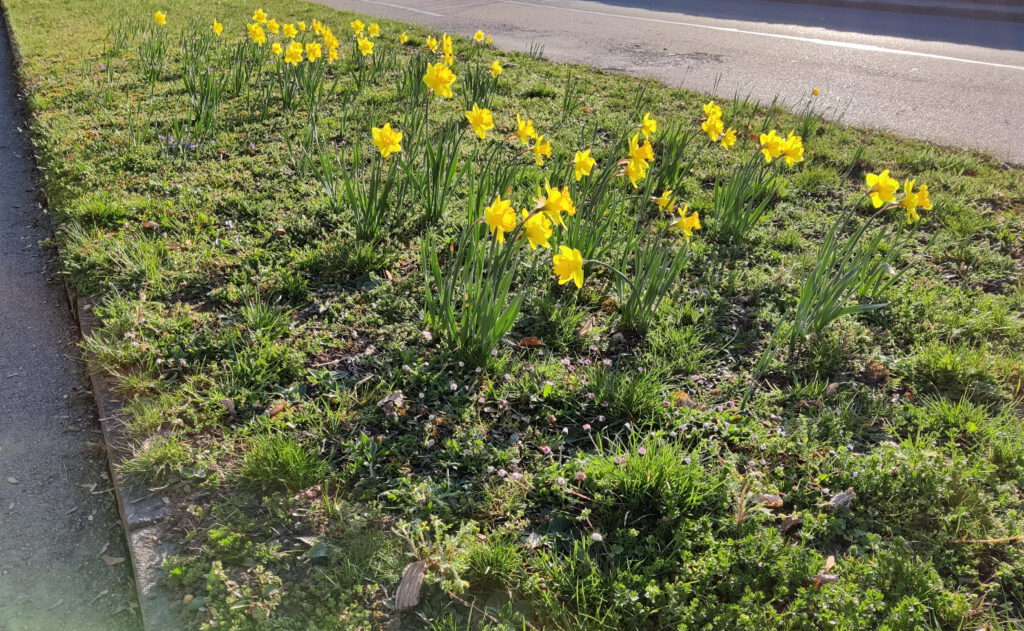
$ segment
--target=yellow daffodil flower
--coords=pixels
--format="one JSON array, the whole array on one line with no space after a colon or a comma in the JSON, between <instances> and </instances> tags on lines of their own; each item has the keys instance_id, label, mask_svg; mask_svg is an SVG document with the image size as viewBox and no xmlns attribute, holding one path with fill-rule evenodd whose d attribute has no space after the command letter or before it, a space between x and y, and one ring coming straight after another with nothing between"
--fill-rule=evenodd
<instances>
[{"instance_id":1,"label":"yellow daffodil flower","mask_svg":"<svg viewBox=\"0 0 1024 631\"><path fill-rule=\"evenodd\" d=\"M159 25L166 25L167 18L165 14L161 11L156 11L153 15L154 21Z\"/></svg>"},{"instance_id":2,"label":"yellow daffodil flower","mask_svg":"<svg viewBox=\"0 0 1024 631\"><path fill-rule=\"evenodd\" d=\"M271 52L276 56L281 56L284 50L282 46L279 42L274 42L271 46Z\"/></svg>"},{"instance_id":3,"label":"yellow daffodil flower","mask_svg":"<svg viewBox=\"0 0 1024 631\"><path fill-rule=\"evenodd\" d=\"M811 94L812 92L812 96L817 96L821 93L820 92L818 88L813 88Z\"/></svg>"},{"instance_id":4,"label":"yellow daffodil flower","mask_svg":"<svg viewBox=\"0 0 1024 631\"><path fill-rule=\"evenodd\" d=\"M368 28L368 34L370 38L380 37L380 28L379 24L375 23L371 23Z\"/></svg>"},{"instance_id":5,"label":"yellow daffodil flower","mask_svg":"<svg viewBox=\"0 0 1024 631\"><path fill-rule=\"evenodd\" d=\"M646 139L643 145L639 145L639 134L635 134L629 141L629 156L631 160L637 160L646 162L654 159L653 147Z\"/></svg>"},{"instance_id":6,"label":"yellow daffodil flower","mask_svg":"<svg viewBox=\"0 0 1024 631\"><path fill-rule=\"evenodd\" d=\"M503 72L503 68L501 64L500 64L498 60L494 60L490 67L490 72L492 77L496 78Z\"/></svg>"},{"instance_id":7,"label":"yellow daffodil flower","mask_svg":"<svg viewBox=\"0 0 1024 631\"><path fill-rule=\"evenodd\" d=\"M650 113L645 113L645 114L641 123L641 131L645 138L648 139L657 132L657 120L652 117Z\"/></svg>"},{"instance_id":8,"label":"yellow daffodil flower","mask_svg":"<svg viewBox=\"0 0 1024 631\"><path fill-rule=\"evenodd\" d=\"M389 123L385 123L384 127L378 128L375 127L371 129L372 137L372 143L380 152L383 158L388 158L391 154L402 151L401 142L403 137L402 133L392 129Z\"/></svg>"},{"instance_id":9,"label":"yellow daffodil flower","mask_svg":"<svg viewBox=\"0 0 1024 631\"><path fill-rule=\"evenodd\" d=\"M340 46L340 42L329 29L324 29L322 32L322 36L324 41L324 45L329 49L335 49Z\"/></svg>"},{"instance_id":10,"label":"yellow daffodil flower","mask_svg":"<svg viewBox=\"0 0 1024 631\"><path fill-rule=\"evenodd\" d=\"M274 19L269 19L266 24L266 28L269 33L274 34L278 34L280 30L280 26L278 22Z\"/></svg>"},{"instance_id":11,"label":"yellow daffodil flower","mask_svg":"<svg viewBox=\"0 0 1024 631\"><path fill-rule=\"evenodd\" d=\"M693 231L702 228L699 218L699 213L695 212L691 214L687 214L689 209L688 205L684 205L682 209L678 209L679 219L671 226L675 229L681 230L688 242L693 235Z\"/></svg>"},{"instance_id":12,"label":"yellow daffodil flower","mask_svg":"<svg viewBox=\"0 0 1024 631\"><path fill-rule=\"evenodd\" d=\"M322 56L322 49L320 44L315 42L305 44L305 51L308 61L312 63L318 59Z\"/></svg>"},{"instance_id":13,"label":"yellow daffodil flower","mask_svg":"<svg viewBox=\"0 0 1024 631\"><path fill-rule=\"evenodd\" d=\"M659 209L663 211L667 208L669 208L673 200L672 193L674 192L671 190L664 190L659 198L652 198L656 203Z\"/></svg>"},{"instance_id":14,"label":"yellow daffodil flower","mask_svg":"<svg viewBox=\"0 0 1024 631\"><path fill-rule=\"evenodd\" d=\"M253 23L249 23L247 27L250 39L255 43L260 46L266 43L266 34L263 28L259 24Z\"/></svg>"},{"instance_id":15,"label":"yellow daffodil flower","mask_svg":"<svg viewBox=\"0 0 1024 631\"><path fill-rule=\"evenodd\" d=\"M447 57L454 56L454 52L453 41L451 37L445 32L442 36L441 45L443 54Z\"/></svg>"},{"instance_id":16,"label":"yellow daffodil flower","mask_svg":"<svg viewBox=\"0 0 1024 631\"><path fill-rule=\"evenodd\" d=\"M481 30L477 30L474 35L473 37L474 41L478 42L479 43L484 41L485 37L485 33Z\"/></svg>"},{"instance_id":17,"label":"yellow daffodil flower","mask_svg":"<svg viewBox=\"0 0 1024 631\"><path fill-rule=\"evenodd\" d=\"M494 128L492 112L488 109L484 108L479 108L475 102L471 110L464 113L473 130L480 139L485 139L487 131Z\"/></svg>"},{"instance_id":18,"label":"yellow daffodil flower","mask_svg":"<svg viewBox=\"0 0 1024 631\"><path fill-rule=\"evenodd\" d=\"M726 130L721 139L721 146L726 149L728 149L736 143L737 137L737 132L734 128L730 128Z\"/></svg>"},{"instance_id":19,"label":"yellow daffodil flower","mask_svg":"<svg viewBox=\"0 0 1024 631\"><path fill-rule=\"evenodd\" d=\"M714 101L709 101L707 104L703 105L703 110L706 118L722 118L723 113L721 107L717 105Z\"/></svg>"},{"instance_id":20,"label":"yellow daffodil flower","mask_svg":"<svg viewBox=\"0 0 1024 631\"><path fill-rule=\"evenodd\" d=\"M649 141L645 141L643 145L640 148L641 154L646 161L653 161L655 157L653 150L653 145Z\"/></svg>"},{"instance_id":21,"label":"yellow daffodil flower","mask_svg":"<svg viewBox=\"0 0 1024 631\"><path fill-rule=\"evenodd\" d=\"M544 141L544 136L536 136L536 140L534 146L531 150L534 155L535 163L539 166L543 166L544 162L543 157L551 158L552 152L552 146L550 142Z\"/></svg>"},{"instance_id":22,"label":"yellow daffodil flower","mask_svg":"<svg viewBox=\"0 0 1024 631\"><path fill-rule=\"evenodd\" d=\"M884 170L878 175L870 173L866 174L866 182L872 203L873 207L878 208L885 203L893 202L895 198L895 193L899 188L899 182L889 175L889 170Z\"/></svg>"},{"instance_id":23,"label":"yellow daffodil flower","mask_svg":"<svg viewBox=\"0 0 1024 631\"><path fill-rule=\"evenodd\" d=\"M917 205L925 210L933 210L933 205L930 198L929 190L927 185L921 185L917 193Z\"/></svg>"},{"instance_id":24,"label":"yellow daffodil flower","mask_svg":"<svg viewBox=\"0 0 1024 631\"><path fill-rule=\"evenodd\" d=\"M530 213L526 210L522 209L523 229L530 246L534 251L538 247L542 247L547 249L551 248L549 240L553 233L550 220L545 214L538 212Z\"/></svg>"},{"instance_id":25,"label":"yellow daffodil flower","mask_svg":"<svg viewBox=\"0 0 1024 631\"><path fill-rule=\"evenodd\" d=\"M559 284L565 284L571 280L578 288L582 288L584 279L583 270L583 258L580 250L563 245L559 246L559 253L554 255L552 260L554 272L558 277Z\"/></svg>"},{"instance_id":26,"label":"yellow daffodil flower","mask_svg":"<svg viewBox=\"0 0 1024 631\"><path fill-rule=\"evenodd\" d=\"M403 32L399 35L398 39L400 43L404 45L405 44L409 41L409 37L407 33Z\"/></svg>"},{"instance_id":27,"label":"yellow daffodil flower","mask_svg":"<svg viewBox=\"0 0 1024 631\"><path fill-rule=\"evenodd\" d=\"M284 60L286 63L296 66L303 60L303 45L297 41L292 41L288 46L285 53Z\"/></svg>"},{"instance_id":28,"label":"yellow daffodil flower","mask_svg":"<svg viewBox=\"0 0 1024 631\"><path fill-rule=\"evenodd\" d=\"M366 38L360 37L357 41L359 51L364 57L373 53L374 43L370 40Z\"/></svg>"},{"instance_id":29,"label":"yellow daffodil flower","mask_svg":"<svg viewBox=\"0 0 1024 631\"><path fill-rule=\"evenodd\" d=\"M536 138L537 136L532 120L528 120L524 121L518 114L516 115L517 127L515 134L524 145L528 145L530 138Z\"/></svg>"},{"instance_id":30,"label":"yellow daffodil flower","mask_svg":"<svg viewBox=\"0 0 1024 631\"><path fill-rule=\"evenodd\" d=\"M451 98L453 95L451 87L457 78L450 68L440 62L436 64L428 64L426 73L423 78L423 81L431 91L440 96L446 98Z\"/></svg>"},{"instance_id":31,"label":"yellow daffodil flower","mask_svg":"<svg viewBox=\"0 0 1024 631\"><path fill-rule=\"evenodd\" d=\"M217 35L221 35L223 31L223 24L215 20L214 20L211 26L211 30Z\"/></svg>"},{"instance_id":32,"label":"yellow daffodil flower","mask_svg":"<svg viewBox=\"0 0 1024 631\"><path fill-rule=\"evenodd\" d=\"M365 27L364 23L361 20L357 19L349 23L350 28L353 32L354 37L359 38L361 37Z\"/></svg>"},{"instance_id":33,"label":"yellow daffodil flower","mask_svg":"<svg viewBox=\"0 0 1024 631\"><path fill-rule=\"evenodd\" d=\"M710 141L713 142L718 142L724 132L724 123L720 117L708 117L701 125L701 129L707 134Z\"/></svg>"},{"instance_id":34,"label":"yellow daffodil flower","mask_svg":"<svg viewBox=\"0 0 1024 631\"><path fill-rule=\"evenodd\" d=\"M771 163L773 159L777 158L782 154L785 141L781 137L777 136L776 132L773 128L768 134L760 134L759 139L761 147L761 151L767 163Z\"/></svg>"},{"instance_id":35,"label":"yellow daffodil flower","mask_svg":"<svg viewBox=\"0 0 1024 631\"><path fill-rule=\"evenodd\" d=\"M931 210L932 206L929 196L927 185L922 185L916 193L914 190L916 180L911 179L906 181L904 185L904 197L900 200L899 204L905 208L907 215L907 223L910 224L919 220L920 216L917 212L916 208L921 208L927 210Z\"/></svg>"},{"instance_id":36,"label":"yellow daffodil flower","mask_svg":"<svg viewBox=\"0 0 1024 631\"><path fill-rule=\"evenodd\" d=\"M591 150L589 149L584 151L577 151L572 162L573 163L575 180L580 181L582 177L590 175L597 161L590 156Z\"/></svg>"},{"instance_id":37,"label":"yellow daffodil flower","mask_svg":"<svg viewBox=\"0 0 1024 631\"><path fill-rule=\"evenodd\" d=\"M492 44L493 40L491 36L487 36L485 39L485 44L489 45Z\"/></svg>"},{"instance_id":38,"label":"yellow daffodil flower","mask_svg":"<svg viewBox=\"0 0 1024 631\"><path fill-rule=\"evenodd\" d=\"M252 17L252 21L258 24L262 24L267 22L268 16L266 12L262 8L258 8L254 13Z\"/></svg>"},{"instance_id":39,"label":"yellow daffodil flower","mask_svg":"<svg viewBox=\"0 0 1024 631\"><path fill-rule=\"evenodd\" d=\"M338 60L340 56L339 49L336 45L333 47L329 47L327 57L329 62L334 62Z\"/></svg>"},{"instance_id":40,"label":"yellow daffodil flower","mask_svg":"<svg viewBox=\"0 0 1024 631\"><path fill-rule=\"evenodd\" d=\"M917 195L913 190L915 184L915 180L911 179L905 182L904 187L904 195L898 204L906 209L906 221L908 225L919 220L921 216L916 212L917 204Z\"/></svg>"},{"instance_id":41,"label":"yellow daffodil flower","mask_svg":"<svg viewBox=\"0 0 1024 631\"><path fill-rule=\"evenodd\" d=\"M628 149L629 159L642 161L646 160L640 155L642 151L639 144L639 134L635 134L628 142Z\"/></svg>"},{"instance_id":42,"label":"yellow daffodil flower","mask_svg":"<svg viewBox=\"0 0 1024 631\"><path fill-rule=\"evenodd\" d=\"M499 193L492 204L485 208L484 217L486 223L499 244L504 243L504 236L506 232L511 232L515 230L517 217L516 212L509 200L502 200Z\"/></svg>"},{"instance_id":43,"label":"yellow daffodil flower","mask_svg":"<svg viewBox=\"0 0 1024 631\"><path fill-rule=\"evenodd\" d=\"M425 44L431 52L436 52L438 48L438 40L432 36L428 36L425 41Z\"/></svg>"},{"instance_id":44,"label":"yellow daffodil flower","mask_svg":"<svg viewBox=\"0 0 1024 631\"><path fill-rule=\"evenodd\" d=\"M566 212L569 216L574 216L577 210L573 200L568 186L563 186L560 192L559 202L562 211Z\"/></svg>"},{"instance_id":45,"label":"yellow daffodil flower","mask_svg":"<svg viewBox=\"0 0 1024 631\"><path fill-rule=\"evenodd\" d=\"M282 33L285 38L291 39L297 37L298 31L293 24L285 24L282 28Z\"/></svg>"},{"instance_id":46,"label":"yellow daffodil flower","mask_svg":"<svg viewBox=\"0 0 1024 631\"><path fill-rule=\"evenodd\" d=\"M324 29L324 24L318 20L314 19L311 25L311 29L314 33L321 36Z\"/></svg>"},{"instance_id":47,"label":"yellow daffodil flower","mask_svg":"<svg viewBox=\"0 0 1024 631\"><path fill-rule=\"evenodd\" d=\"M566 200L564 196L568 195L568 188L559 189L551 187L549 183L545 181L545 190L542 194L539 189L535 202L535 210L545 214L552 223L560 226L565 227L565 223L561 213L571 209L571 214L575 214L576 209L570 196Z\"/></svg>"},{"instance_id":48,"label":"yellow daffodil flower","mask_svg":"<svg viewBox=\"0 0 1024 631\"><path fill-rule=\"evenodd\" d=\"M785 159L787 166L792 167L795 163L803 161L804 148L802 142L802 137L795 135L791 132L783 144L782 149L782 154Z\"/></svg>"},{"instance_id":49,"label":"yellow daffodil flower","mask_svg":"<svg viewBox=\"0 0 1024 631\"><path fill-rule=\"evenodd\" d=\"M636 188L639 181L645 179L648 166L644 160L630 159L627 164L625 172L629 179L631 184Z\"/></svg>"},{"instance_id":50,"label":"yellow daffodil flower","mask_svg":"<svg viewBox=\"0 0 1024 631\"><path fill-rule=\"evenodd\" d=\"M307 27L306 23L304 21L300 21L297 23L299 31L305 31Z\"/></svg>"}]
</instances>

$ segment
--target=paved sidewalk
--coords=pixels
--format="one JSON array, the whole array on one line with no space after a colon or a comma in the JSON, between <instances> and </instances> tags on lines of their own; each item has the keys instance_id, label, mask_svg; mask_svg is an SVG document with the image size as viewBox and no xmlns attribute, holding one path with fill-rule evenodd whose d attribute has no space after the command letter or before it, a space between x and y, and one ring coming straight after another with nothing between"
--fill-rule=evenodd
<instances>
[{"instance_id":1,"label":"paved sidewalk","mask_svg":"<svg viewBox=\"0 0 1024 631\"><path fill-rule=\"evenodd\" d=\"M0 25L0 631L132 631L140 628L134 609L134 588L93 404L79 355L75 327L52 251L39 243L50 236L49 220L35 201L30 153L17 92L6 31Z\"/></svg>"}]
</instances>

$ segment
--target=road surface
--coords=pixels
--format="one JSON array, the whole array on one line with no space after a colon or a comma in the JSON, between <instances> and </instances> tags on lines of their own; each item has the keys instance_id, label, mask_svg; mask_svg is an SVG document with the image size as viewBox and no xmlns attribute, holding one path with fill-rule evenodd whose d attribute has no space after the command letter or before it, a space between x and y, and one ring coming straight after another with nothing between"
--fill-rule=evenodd
<instances>
[{"instance_id":1,"label":"road surface","mask_svg":"<svg viewBox=\"0 0 1024 631\"><path fill-rule=\"evenodd\" d=\"M946 145L981 149L1009 162L1024 163L1024 23L1017 23L747 0L649 0L645 2L619 0L319 0L328 5L369 15L408 21L467 36L480 28L493 36L496 45L507 50L527 50L533 41L544 45L545 57L553 61L582 63L609 70L658 78L670 84L731 98L736 93L767 103L777 95L796 108L814 87L822 91L816 103L853 125L886 130Z\"/></svg>"}]
</instances>

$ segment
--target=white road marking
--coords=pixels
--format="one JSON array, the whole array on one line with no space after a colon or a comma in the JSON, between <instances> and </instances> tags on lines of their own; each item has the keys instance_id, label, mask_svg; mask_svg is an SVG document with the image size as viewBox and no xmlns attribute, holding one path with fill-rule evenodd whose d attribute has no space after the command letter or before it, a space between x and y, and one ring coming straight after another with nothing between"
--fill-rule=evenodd
<instances>
[{"instance_id":1,"label":"white road marking","mask_svg":"<svg viewBox=\"0 0 1024 631\"><path fill-rule=\"evenodd\" d=\"M375 0L360 0L361 2L394 8L435 17L443 17L443 14L401 5L382 2Z\"/></svg>"},{"instance_id":2,"label":"white road marking","mask_svg":"<svg viewBox=\"0 0 1024 631\"><path fill-rule=\"evenodd\" d=\"M557 6L520 0L495 0L499 2L609 17L684 26L726 32L805 42L820 45L868 51L928 58L989 66L1024 71L1024 66L1019 66L974 60L920 52L887 48L871 45L861 44L755 31L662 19L613 13L591 10Z\"/></svg>"}]
</instances>

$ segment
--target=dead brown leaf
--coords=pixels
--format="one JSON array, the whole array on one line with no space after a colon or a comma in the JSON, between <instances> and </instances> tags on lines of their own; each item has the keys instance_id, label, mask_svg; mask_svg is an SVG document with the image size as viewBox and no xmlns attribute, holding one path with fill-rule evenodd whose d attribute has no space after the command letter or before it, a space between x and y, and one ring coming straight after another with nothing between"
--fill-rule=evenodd
<instances>
[{"instance_id":1,"label":"dead brown leaf","mask_svg":"<svg viewBox=\"0 0 1024 631\"><path fill-rule=\"evenodd\" d=\"M545 346L542 340L536 337L532 336L524 336L519 341L519 345L526 347L541 347Z\"/></svg>"},{"instance_id":2,"label":"dead brown leaf","mask_svg":"<svg viewBox=\"0 0 1024 631\"><path fill-rule=\"evenodd\" d=\"M377 406L382 408L385 414L390 417L395 418L403 412L405 406L406 400L402 391L397 391L390 394L378 402Z\"/></svg>"},{"instance_id":3,"label":"dead brown leaf","mask_svg":"<svg viewBox=\"0 0 1024 631\"><path fill-rule=\"evenodd\" d=\"M820 590L823 585L837 582L839 577L833 574L820 573L813 578L812 583L815 590Z\"/></svg>"},{"instance_id":4,"label":"dead brown leaf","mask_svg":"<svg viewBox=\"0 0 1024 631\"><path fill-rule=\"evenodd\" d=\"M683 407L694 408L698 406L692 399L688 393L684 391L676 391L673 395L673 400L676 407Z\"/></svg>"},{"instance_id":5,"label":"dead brown leaf","mask_svg":"<svg viewBox=\"0 0 1024 631\"><path fill-rule=\"evenodd\" d=\"M285 409L287 405L285 401L278 401L267 408L264 413L265 416L272 417L277 415L281 413Z\"/></svg>"},{"instance_id":6,"label":"dead brown leaf","mask_svg":"<svg viewBox=\"0 0 1024 631\"><path fill-rule=\"evenodd\" d=\"M758 494L752 498L752 502L770 508L777 508L783 506L783 500L778 494Z\"/></svg>"}]
</instances>

